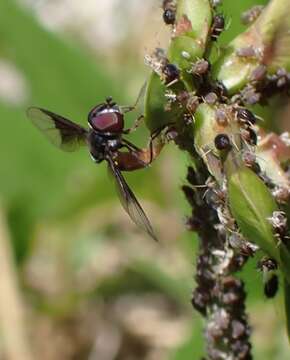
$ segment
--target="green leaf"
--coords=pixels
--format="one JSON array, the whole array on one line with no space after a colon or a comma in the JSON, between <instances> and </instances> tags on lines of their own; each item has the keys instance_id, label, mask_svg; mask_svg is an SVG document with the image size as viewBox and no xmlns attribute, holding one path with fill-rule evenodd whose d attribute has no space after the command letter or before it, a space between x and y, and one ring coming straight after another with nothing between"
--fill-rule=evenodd
<instances>
[{"instance_id":1,"label":"green leaf","mask_svg":"<svg viewBox=\"0 0 290 360\"><path fill-rule=\"evenodd\" d=\"M227 47L213 66L213 76L223 83L228 90L230 94L232 94L242 89L248 82L254 69L260 64L264 63L263 55L267 50L276 47L276 43L279 37L277 37L277 31L281 28L281 24L285 18L285 9L288 9L290 5L290 0L272 0L265 9L252 26L244 32L238 35ZM237 55L237 50L250 47L257 51L257 56L247 57L242 57ZM286 40L286 44L289 39L289 34ZM287 34L287 30L283 33ZM289 51L289 46L286 47Z\"/></svg>"},{"instance_id":2,"label":"green leaf","mask_svg":"<svg viewBox=\"0 0 290 360\"><path fill-rule=\"evenodd\" d=\"M220 108L216 105L209 105L205 103L201 103L198 107L194 115L195 121L194 130L195 148L206 164L211 174L220 184L223 178L221 167L222 167L221 160L223 161L224 153L217 150L215 146L215 137L219 134L227 134L234 143L239 147L240 140L237 134L239 134L239 130L237 122L229 121L227 125L220 126L216 119L216 111ZM227 114L229 120L232 115L231 108ZM226 107L222 106L222 110L227 111Z\"/></svg>"},{"instance_id":3,"label":"green leaf","mask_svg":"<svg viewBox=\"0 0 290 360\"><path fill-rule=\"evenodd\" d=\"M168 57L169 61L177 65L183 72L183 76L186 83L186 70L192 67L192 63L203 57L207 44L208 37L212 20L212 11L209 0L180 0L177 2L176 19L176 26L174 34L168 50Z\"/></svg>"},{"instance_id":4,"label":"green leaf","mask_svg":"<svg viewBox=\"0 0 290 360\"><path fill-rule=\"evenodd\" d=\"M269 190L260 178L253 172L249 169L243 166L236 168L234 168L232 159L227 159L227 170L229 202L232 214L237 222L242 233L248 240L256 244L270 256L280 262L280 257L277 245L277 241L274 236L272 226L268 219L272 216L273 212L277 210L277 206Z\"/></svg>"},{"instance_id":5,"label":"green leaf","mask_svg":"<svg viewBox=\"0 0 290 360\"><path fill-rule=\"evenodd\" d=\"M285 310L286 324L288 337L289 343L290 341L290 284L288 281L284 281L284 296Z\"/></svg>"},{"instance_id":6,"label":"green leaf","mask_svg":"<svg viewBox=\"0 0 290 360\"><path fill-rule=\"evenodd\" d=\"M154 72L152 72L148 81L145 97L144 120L147 127L151 133L155 132L156 130L164 128L167 125L176 123L183 111L180 108L173 105L170 110L166 110L166 106L169 104L165 96L165 93L167 89L165 83L164 85L158 75Z\"/></svg>"},{"instance_id":7,"label":"green leaf","mask_svg":"<svg viewBox=\"0 0 290 360\"><path fill-rule=\"evenodd\" d=\"M185 16L190 23L190 28L184 34L189 37L196 39L205 47L210 29L211 24L212 20L212 11L211 6L209 0L178 0L177 3L176 19L177 19L176 23L181 22Z\"/></svg>"}]
</instances>

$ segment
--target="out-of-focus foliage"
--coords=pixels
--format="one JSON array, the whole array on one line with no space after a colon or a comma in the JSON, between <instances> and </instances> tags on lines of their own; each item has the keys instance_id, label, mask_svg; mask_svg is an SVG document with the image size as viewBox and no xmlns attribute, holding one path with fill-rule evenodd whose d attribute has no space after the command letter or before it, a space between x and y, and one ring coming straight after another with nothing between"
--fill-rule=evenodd
<instances>
[{"instance_id":1,"label":"out-of-focus foliage","mask_svg":"<svg viewBox=\"0 0 290 360\"><path fill-rule=\"evenodd\" d=\"M142 202L160 237L161 244L154 244L139 232L123 212L103 164L97 166L91 161L85 149L77 153L66 154L51 146L31 124L25 115L26 106L33 105L44 107L84 124L89 109L110 94L123 105L129 102L123 75L138 77L132 70L132 59L128 59L127 68L122 58L122 68L114 72L84 47L47 31L29 11L14 0L0 0L0 64L10 64L23 84L23 94L11 102L0 96L0 196L8 217L15 253L19 267L19 275L24 289L23 296L27 304L32 346L44 360L73 359L116 359L139 359L149 360L153 358L178 360L197 359L202 356L201 320L192 311L190 305L190 293L193 286L192 266L196 244L194 238L184 234L182 222L186 209L179 188L184 178L186 158L169 147L151 168L128 175L128 181ZM272 332L257 340L257 359L288 359L283 354L282 331L278 321L261 298L262 286L260 279L249 264L245 277L249 276L248 286L252 295L249 301L253 310L252 321L257 331L268 328L259 318L270 318ZM263 1L236 1L224 0L224 12L232 18L230 30L222 37L226 41L241 29L239 19L241 10ZM142 127L133 138L144 147L148 133ZM160 13L160 23L156 23L157 30L161 22L161 10L156 7L152 10ZM118 69L118 56L116 52L115 65ZM266 316L261 315L261 309L265 309ZM110 349L106 348L105 343L111 343ZM263 348L267 353L259 355ZM273 342L273 333L278 334Z\"/></svg>"}]
</instances>

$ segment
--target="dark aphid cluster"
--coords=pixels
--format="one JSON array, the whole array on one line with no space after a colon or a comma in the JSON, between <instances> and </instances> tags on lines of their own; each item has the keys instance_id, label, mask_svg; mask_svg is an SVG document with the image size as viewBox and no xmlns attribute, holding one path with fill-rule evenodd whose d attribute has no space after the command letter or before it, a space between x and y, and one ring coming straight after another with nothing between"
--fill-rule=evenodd
<instances>
[{"instance_id":1,"label":"dark aphid cluster","mask_svg":"<svg viewBox=\"0 0 290 360\"><path fill-rule=\"evenodd\" d=\"M176 15L176 4L174 0L164 0L162 6L164 11L163 14L163 19L166 25L172 25L175 23Z\"/></svg>"},{"instance_id":2,"label":"dark aphid cluster","mask_svg":"<svg viewBox=\"0 0 290 360\"><path fill-rule=\"evenodd\" d=\"M225 20L223 15L221 14L216 14L213 18L213 20L211 30L211 37L213 41L216 41L220 35L223 31L225 27Z\"/></svg>"},{"instance_id":3,"label":"dark aphid cluster","mask_svg":"<svg viewBox=\"0 0 290 360\"><path fill-rule=\"evenodd\" d=\"M218 300L222 305L219 310L214 310L210 318L206 333L207 341L211 344L228 343L231 356L229 358L229 352L223 353L221 349L217 351L216 347L210 347L210 355L214 359L224 359L228 358L237 359L251 359L250 353L251 349L251 346L248 340L250 333L250 329L247 323L247 319L244 312L244 301L246 295L242 281L232 276L227 276L222 278L216 285L214 292Z\"/></svg>"},{"instance_id":4,"label":"dark aphid cluster","mask_svg":"<svg viewBox=\"0 0 290 360\"><path fill-rule=\"evenodd\" d=\"M215 138L214 140L215 146L218 150L222 151L223 150L229 150L233 147L232 146L229 136L226 134L218 134Z\"/></svg>"}]
</instances>

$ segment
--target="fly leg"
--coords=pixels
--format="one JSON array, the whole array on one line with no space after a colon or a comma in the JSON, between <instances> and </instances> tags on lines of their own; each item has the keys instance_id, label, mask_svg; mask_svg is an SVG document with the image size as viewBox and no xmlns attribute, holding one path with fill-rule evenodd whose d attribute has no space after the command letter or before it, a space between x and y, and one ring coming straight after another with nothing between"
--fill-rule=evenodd
<instances>
[{"instance_id":1,"label":"fly leg","mask_svg":"<svg viewBox=\"0 0 290 360\"><path fill-rule=\"evenodd\" d=\"M141 122L144 118L144 115L140 115L134 122L133 126L130 128L126 129L121 132L124 134L129 134L135 131L139 126Z\"/></svg>"}]
</instances>

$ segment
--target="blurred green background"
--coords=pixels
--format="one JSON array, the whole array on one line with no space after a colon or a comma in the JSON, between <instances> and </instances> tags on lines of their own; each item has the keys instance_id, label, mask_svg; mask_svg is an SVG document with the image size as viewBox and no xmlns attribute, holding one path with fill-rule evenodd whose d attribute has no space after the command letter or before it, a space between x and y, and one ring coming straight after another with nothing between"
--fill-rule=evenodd
<instances>
[{"instance_id":1,"label":"blurred green background","mask_svg":"<svg viewBox=\"0 0 290 360\"><path fill-rule=\"evenodd\" d=\"M85 125L89 109L111 94L119 104L133 104L149 72L143 63L143 56L157 46L167 46L168 32L161 20L161 1L126 1L114 0L98 2L90 0L78 1L54 0L0 0L0 207L7 224L8 233L1 241L11 244L16 269L11 262L9 270L17 272L19 306L23 310L25 318L23 329L30 353L27 358L45 360L88 359L109 360L158 359L187 360L198 359L203 355L202 321L191 308L190 303L197 239L191 234L186 233L183 224L188 209L180 189L184 181L188 159L171 144L150 168L126 175L128 182L142 203L160 238L160 244L155 244L135 227L120 206L113 185L108 179L105 163L95 166L85 149L73 154L63 153L49 144L26 118L25 109L31 105L44 107ZM249 313L254 333L253 339L255 359L287 359L288 350L282 325L279 299L275 307L263 297L261 276L254 270L254 261L243 274L249 293ZM267 2L246 0L233 2L226 0L223 9L230 29L221 37L222 44L234 37L242 28L239 19L241 12L254 4ZM0 311L9 324L10 307L13 302L0 283ZM146 146L148 134L143 125L130 139L140 146ZM3 339L18 326L11 317L10 330L4 319L0 328ZM10 359L7 341L0 341L0 359ZM135 119L131 113L126 120L128 125ZM10 278L11 274L3 272L2 277ZM0 251L5 258L5 245Z\"/></svg>"}]
</instances>

